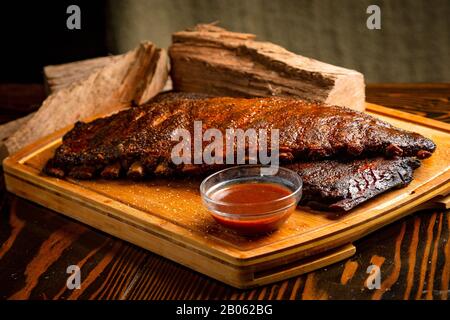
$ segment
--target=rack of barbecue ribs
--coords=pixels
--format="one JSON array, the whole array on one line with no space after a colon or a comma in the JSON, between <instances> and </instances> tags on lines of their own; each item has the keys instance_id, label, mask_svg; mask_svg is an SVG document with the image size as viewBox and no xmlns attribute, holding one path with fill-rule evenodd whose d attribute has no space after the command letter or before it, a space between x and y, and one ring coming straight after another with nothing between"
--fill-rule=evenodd
<instances>
[{"instance_id":1,"label":"rack of barbecue ribs","mask_svg":"<svg viewBox=\"0 0 450 320\"><path fill-rule=\"evenodd\" d=\"M436 147L433 141L418 134L400 129L367 114L346 108L285 97L254 98L206 97L195 94L180 94L172 93L158 96L147 104L130 108L107 117L88 122L77 122L72 130L64 135L62 144L56 149L54 157L49 160L43 170L46 174L62 178L67 176L78 179L115 178L127 177L135 179L148 178L153 176L202 175L221 168L224 165L188 164L175 165L171 160L171 152L176 142L171 137L175 129L184 129L192 133L195 121L201 121L203 131L213 127L224 133L226 129L268 129L277 128L279 132L279 156L281 164L294 170L302 176L304 183L303 203L320 204L328 209L346 211L371 198L390 189L404 186L413 180L413 170L420 166L420 160L431 156Z\"/></svg>"}]
</instances>

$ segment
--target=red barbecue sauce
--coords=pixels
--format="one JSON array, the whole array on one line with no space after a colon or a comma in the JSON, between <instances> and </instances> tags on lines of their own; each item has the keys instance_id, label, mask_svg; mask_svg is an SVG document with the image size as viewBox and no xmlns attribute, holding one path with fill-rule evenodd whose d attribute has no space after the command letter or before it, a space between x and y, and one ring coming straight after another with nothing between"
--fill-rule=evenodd
<instances>
[{"instance_id":1,"label":"red barbecue sauce","mask_svg":"<svg viewBox=\"0 0 450 320\"><path fill-rule=\"evenodd\" d=\"M293 197L287 197L293 193L290 189L279 184L273 183L242 183L231 185L216 191L209 196L213 200L228 204L224 205L217 204L216 208L220 211L231 215L230 219L213 213L213 217L220 223L229 228L245 234L254 234L272 231L280 227L294 210L296 201ZM288 199L281 199L286 197Z\"/></svg>"}]
</instances>

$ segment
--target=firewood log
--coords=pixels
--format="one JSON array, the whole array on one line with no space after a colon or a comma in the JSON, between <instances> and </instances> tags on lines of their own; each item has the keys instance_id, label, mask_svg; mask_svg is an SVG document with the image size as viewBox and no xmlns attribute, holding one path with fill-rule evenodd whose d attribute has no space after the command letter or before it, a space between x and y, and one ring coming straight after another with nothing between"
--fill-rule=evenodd
<instances>
[{"instance_id":1,"label":"firewood log","mask_svg":"<svg viewBox=\"0 0 450 320\"><path fill-rule=\"evenodd\" d=\"M75 82L87 79L89 75L111 63L120 59L120 55L115 56L110 56L100 57L78 61L57 65L53 65L45 66L43 71L44 73L44 82L48 95L68 86Z\"/></svg>"},{"instance_id":2,"label":"firewood log","mask_svg":"<svg viewBox=\"0 0 450 320\"><path fill-rule=\"evenodd\" d=\"M258 96L281 95L296 96L310 100L317 100L329 104L349 107L356 110L364 110L365 88L363 75L356 71L336 66L298 55L272 43L256 41L253 34L231 32L211 24L204 24L185 31L173 33L173 42L169 49L169 54L171 61L171 75L175 91L198 92L216 95L245 96Z\"/></svg>"},{"instance_id":3,"label":"firewood log","mask_svg":"<svg viewBox=\"0 0 450 320\"><path fill-rule=\"evenodd\" d=\"M23 121L18 129L4 141L1 147L0 156L2 158L17 151L26 145L57 130L83 119L97 115L110 113L129 106L133 103L138 104L144 103L160 92L166 83L168 75L168 60L166 52L149 42L143 42L135 49L123 55L111 57L110 62L92 72L85 77L58 90L49 96L38 110L30 118Z\"/></svg>"}]
</instances>

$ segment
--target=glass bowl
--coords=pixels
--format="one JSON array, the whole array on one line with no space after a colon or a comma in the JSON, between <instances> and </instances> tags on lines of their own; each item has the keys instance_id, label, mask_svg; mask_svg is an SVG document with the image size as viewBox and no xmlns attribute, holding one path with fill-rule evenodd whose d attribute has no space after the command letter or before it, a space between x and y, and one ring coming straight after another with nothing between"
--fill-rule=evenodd
<instances>
[{"instance_id":1,"label":"glass bowl","mask_svg":"<svg viewBox=\"0 0 450 320\"><path fill-rule=\"evenodd\" d=\"M278 229L294 211L302 195L302 178L295 172L286 168L278 167L275 173L266 173L262 169L271 167L262 165L242 165L225 169L211 175L204 179L200 186L200 191L203 203L217 222L240 233L249 235L269 232Z\"/></svg>"}]
</instances>

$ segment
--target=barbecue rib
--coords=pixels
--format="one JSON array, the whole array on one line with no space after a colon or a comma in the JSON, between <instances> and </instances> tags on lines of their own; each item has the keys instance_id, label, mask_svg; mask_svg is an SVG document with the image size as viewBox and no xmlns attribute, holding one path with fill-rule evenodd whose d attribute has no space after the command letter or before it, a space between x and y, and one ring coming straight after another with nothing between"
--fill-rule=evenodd
<instances>
[{"instance_id":1,"label":"barbecue rib","mask_svg":"<svg viewBox=\"0 0 450 320\"><path fill-rule=\"evenodd\" d=\"M234 98L185 98L168 95L167 97L145 105L128 109L108 117L95 120L89 123L77 122L74 128L63 137L63 142L45 168L45 172L51 175L62 177L68 175L75 178L88 179L93 178L99 174L103 177L114 178L125 172L131 177L139 178L145 175L169 175L177 173L203 171L206 165L174 165L171 161L171 150L178 141L172 141L171 137L175 129L184 128L192 133L194 120L202 121L203 129L216 128L225 133L226 128L257 129L264 128L269 130L274 127L280 130L280 161L315 160L331 158L340 159L349 159L365 156L415 156L419 158L429 157L435 148L434 143L421 135L396 128L367 114L340 107L330 106L289 98L256 98L252 99Z\"/></svg>"},{"instance_id":2,"label":"barbecue rib","mask_svg":"<svg viewBox=\"0 0 450 320\"><path fill-rule=\"evenodd\" d=\"M314 208L338 211L347 211L367 200L390 189L403 187L410 183L413 178L413 171L420 166L420 161L410 157L394 159L379 158L353 160L349 161L326 160L311 162L303 162L287 165L286 167L297 172L302 177L303 183L303 193L301 204L307 205Z\"/></svg>"},{"instance_id":3,"label":"barbecue rib","mask_svg":"<svg viewBox=\"0 0 450 320\"><path fill-rule=\"evenodd\" d=\"M78 122L63 138L63 144L58 147L53 158L49 160L44 169L47 174L59 177L69 176L80 179L100 177L113 179L125 175L135 180L150 175L203 174L222 168L224 165L173 165L170 156L172 148L178 141L171 141L171 134L175 129L184 128L192 132L194 119L203 121L203 130L216 127L223 132L228 128L255 129L263 128L267 129L276 128L280 129L280 160L284 161L284 165L298 172L304 179L304 203L336 210L348 210L368 199L391 188L404 186L412 180L412 172L421 164L416 158L427 158L436 148L432 141L418 134L405 131L365 114L340 107L329 106L290 98L263 98L251 99L229 98L213 98L195 94L164 94L158 96L148 104L123 111L109 117L98 119L89 123ZM385 159L381 156L394 157L394 159ZM372 157L362 160L362 156Z\"/></svg>"}]
</instances>

